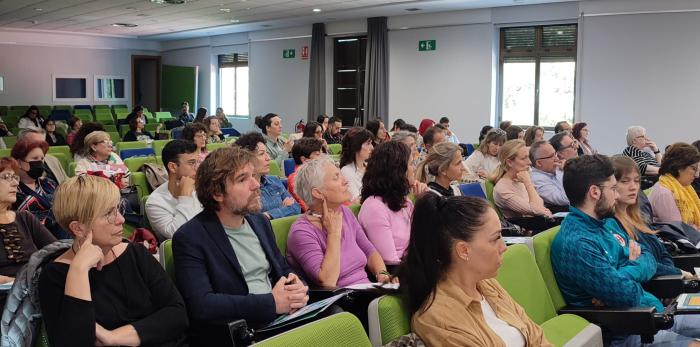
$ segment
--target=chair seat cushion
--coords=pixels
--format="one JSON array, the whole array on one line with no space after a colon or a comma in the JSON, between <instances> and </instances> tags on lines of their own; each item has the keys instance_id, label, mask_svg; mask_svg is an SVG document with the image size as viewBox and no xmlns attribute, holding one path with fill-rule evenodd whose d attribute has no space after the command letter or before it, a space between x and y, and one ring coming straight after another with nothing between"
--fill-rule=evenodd
<instances>
[{"instance_id":1,"label":"chair seat cushion","mask_svg":"<svg viewBox=\"0 0 700 347\"><path fill-rule=\"evenodd\" d=\"M547 339L556 346L565 346L569 347L576 346L603 346L601 329L597 326L578 316L570 314L563 314L550 319L543 323L541 326Z\"/></svg>"}]
</instances>

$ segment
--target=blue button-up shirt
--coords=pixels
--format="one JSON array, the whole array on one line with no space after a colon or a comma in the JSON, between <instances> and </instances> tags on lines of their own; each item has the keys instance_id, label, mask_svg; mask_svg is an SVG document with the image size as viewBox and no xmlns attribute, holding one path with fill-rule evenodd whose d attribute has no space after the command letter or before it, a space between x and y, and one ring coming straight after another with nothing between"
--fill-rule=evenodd
<instances>
[{"instance_id":1,"label":"blue button-up shirt","mask_svg":"<svg viewBox=\"0 0 700 347\"><path fill-rule=\"evenodd\" d=\"M664 308L661 302L651 294L643 290L641 284L652 278L656 271L657 264L652 254L641 244L642 253L635 261L629 260L628 241L627 235L613 219L597 220L574 207L570 207L571 212L562 222L560 231L552 242L551 259L554 273L563 296L569 305L581 307L592 307L592 299L598 299L607 306L627 307L654 306L660 313Z\"/></svg>"},{"instance_id":2,"label":"blue button-up shirt","mask_svg":"<svg viewBox=\"0 0 700 347\"><path fill-rule=\"evenodd\" d=\"M538 194L546 204L557 206L567 206L570 204L563 187L563 171L558 170L553 174L534 168L531 169L531 180Z\"/></svg>"},{"instance_id":3,"label":"blue button-up shirt","mask_svg":"<svg viewBox=\"0 0 700 347\"><path fill-rule=\"evenodd\" d=\"M274 219L299 214L301 213L301 207L293 198L282 182L277 176L267 175L261 178L261 192L262 212L266 212ZM295 201L292 205L286 206L283 205L283 201L288 198L290 198Z\"/></svg>"}]
</instances>

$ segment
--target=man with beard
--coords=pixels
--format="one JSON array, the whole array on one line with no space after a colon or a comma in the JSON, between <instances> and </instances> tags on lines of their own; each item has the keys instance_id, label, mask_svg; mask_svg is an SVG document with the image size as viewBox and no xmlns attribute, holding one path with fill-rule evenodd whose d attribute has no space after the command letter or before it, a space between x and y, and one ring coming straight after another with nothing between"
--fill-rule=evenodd
<instances>
[{"instance_id":1,"label":"man with beard","mask_svg":"<svg viewBox=\"0 0 700 347\"><path fill-rule=\"evenodd\" d=\"M260 180L256 172L256 160L254 154L237 146L222 148L209 154L197 170L195 190L204 210L180 228L173 236L173 253L177 286L185 300L191 324L190 346L230 346L232 341L226 324L244 318L250 328L262 327L274 320L278 315L293 312L305 306L308 300L308 287L293 273L276 245L270 222L260 211Z\"/></svg>"},{"instance_id":2,"label":"man with beard","mask_svg":"<svg viewBox=\"0 0 700 347\"><path fill-rule=\"evenodd\" d=\"M571 205L569 214L561 224L561 229L552 243L551 260L557 283L568 305L574 306L655 307L657 312L663 312L664 307L660 300L643 289L641 284L652 278L656 271L656 262L652 254L628 237L613 219L617 194L617 184L612 163L606 156L596 154L577 157L569 160L564 168L563 185ZM699 336L697 320L694 316L676 316L674 325L671 329L658 332L654 337L653 346L665 344L686 346L691 339ZM605 346L641 346L640 336L604 334Z\"/></svg>"}]
</instances>

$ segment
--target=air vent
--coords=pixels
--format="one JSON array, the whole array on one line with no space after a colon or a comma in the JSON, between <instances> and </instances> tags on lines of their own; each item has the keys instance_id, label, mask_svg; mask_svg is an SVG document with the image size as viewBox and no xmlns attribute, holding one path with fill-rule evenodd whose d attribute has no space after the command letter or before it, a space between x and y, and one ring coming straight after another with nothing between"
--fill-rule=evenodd
<instances>
[{"instance_id":1,"label":"air vent","mask_svg":"<svg viewBox=\"0 0 700 347\"><path fill-rule=\"evenodd\" d=\"M414 12L422 10L418 8L407 8L409 9L404 9L409 12Z\"/></svg>"}]
</instances>

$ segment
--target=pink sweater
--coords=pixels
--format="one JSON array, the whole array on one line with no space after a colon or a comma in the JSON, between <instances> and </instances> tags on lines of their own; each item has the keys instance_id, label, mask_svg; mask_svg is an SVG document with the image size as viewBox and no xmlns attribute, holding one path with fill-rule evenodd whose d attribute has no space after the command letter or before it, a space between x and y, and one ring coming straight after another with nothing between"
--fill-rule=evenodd
<instances>
[{"instance_id":1,"label":"pink sweater","mask_svg":"<svg viewBox=\"0 0 700 347\"><path fill-rule=\"evenodd\" d=\"M506 218L524 217L544 214L545 207L542 199L538 197L534 200L530 201L526 187L523 183L514 181L507 177L502 177L497 183L494 188L493 195L495 204L500 208L503 215Z\"/></svg>"},{"instance_id":2,"label":"pink sweater","mask_svg":"<svg viewBox=\"0 0 700 347\"><path fill-rule=\"evenodd\" d=\"M360 210L358 217L360 223L363 228L366 235L383 258L385 263L391 265L399 264L410 239L410 234L411 218L414 207L412 202L407 200L406 206L397 212L390 210L380 197L375 196L371 196L364 201Z\"/></svg>"}]
</instances>

